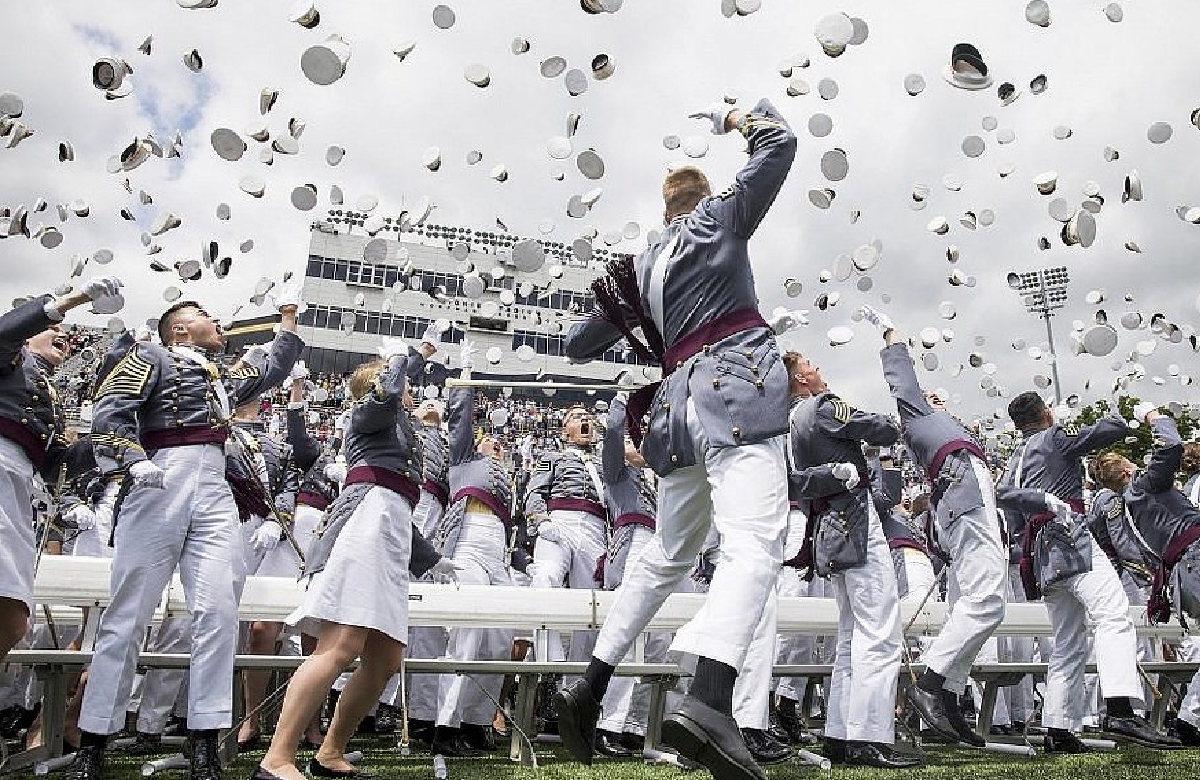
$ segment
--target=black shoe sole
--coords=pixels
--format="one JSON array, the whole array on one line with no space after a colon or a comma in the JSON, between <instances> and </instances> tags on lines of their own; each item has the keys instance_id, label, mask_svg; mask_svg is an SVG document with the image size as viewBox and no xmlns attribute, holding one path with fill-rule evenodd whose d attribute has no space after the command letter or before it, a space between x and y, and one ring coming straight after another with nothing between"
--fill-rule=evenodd
<instances>
[{"instance_id":1,"label":"black shoe sole","mask_svg":"<svg viewBox=\"0 0 1200 780\"><path fill-rule=\"evenodd\" d=\"M560 692L555 694L554 699L558 714L558 733L564 746L576 761L589 766L593 763L594 751L593 744L586 740L580 720L576 717L578 712L575 704Z\"/></svg>"},{"instance_id":2,"label":"black shoe sole","mask_svg":"<svg viewBox=\"0 0 1200 780\"><path fill-rule=\"evenodd\" d=\"M697 723L683 715L677 713L668 716L664 719L662 727L662 739L665 744L674 748L683 757L697 762L708 768L713 777L722 780L764 780L766 774L756 765L757 773L746 767L724 752L711 741L706 731Z\"/></svg>"}]
</instances>

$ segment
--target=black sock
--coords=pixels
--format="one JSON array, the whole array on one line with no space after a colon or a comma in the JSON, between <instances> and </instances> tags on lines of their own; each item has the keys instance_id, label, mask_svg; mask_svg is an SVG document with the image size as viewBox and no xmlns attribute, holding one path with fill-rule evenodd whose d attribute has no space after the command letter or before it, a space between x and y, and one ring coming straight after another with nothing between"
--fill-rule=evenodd
<instances>
[{"instance_id":1,"label":"black sock","mask_svg":"<svg viewBox=\"0 0 1200 780\"><path fill-rule=\"evenodd\" d=\"M919 688L926 691L934 693L939 693L944 690L945 677L927 668L921 675L916 683Z\"/></svg>"},{"instance_id":2,"label":"black sock","mask_svg":"<svg viewBox=\"0 0 1200 780\"><path fill-rule=\"evenodd\" d=\"M797 706L797 701L788 697L780 696L778 700L777 711L780 716L794 718L798 717Z\"/></svg>"},{"instance_id":3,"label":"black sock","mask_svg":"<svg viewBox=\"0 0 1200 780\"><path fill-rule=\"evenodd\" d=\"M102 749L106 747L108 736L103 734L97 734L85 730L80 732L80 747L98 747Z\"/></svg>"},{"instance_id":4,"label":"black sock","mask_svg":"<svg viewBox=\"0 0 1200 780\"><path fill-rule=\"evenodd\" d=\"M606 692L614 672L615 667L596 658L592 657L587 668L584 673L583 677L591 689L593 695L598 702Z\"/></svg>"},{"instance_id":5,"label":"black sock","mask_svg":"<svg viewBox=\"0 0 1200 780\"><path fill-rule=\"evenodd\" d=\"M1127 697L1114 697L1105 699L1107 715L1111 717L1120 717L1125 718L1134 716L1131 700Z\"/></svg>"},{"instance_id":6,"label":"black sock","mask_svg":"<svg viewBox=\"0 0 1200 780\"><path fill-rule=\"evenodd\" d=\"M732 716L732 694L737 675L737 670L726 664L701 656L698 661L690 692L693 697L723 714Z\"/></svg>"},{"instance_id":7,"label":"black sock","mask_svg":"<svg viewBox=\"0 0 1200 780\"><path fill-rule=\"evenodd\" d=\"M1076 739L1075 735L1070 731L1066 729L1056 728L1051 727L1047 729L1047 734L1056 739Z\"/></svg>"}]
</instances>

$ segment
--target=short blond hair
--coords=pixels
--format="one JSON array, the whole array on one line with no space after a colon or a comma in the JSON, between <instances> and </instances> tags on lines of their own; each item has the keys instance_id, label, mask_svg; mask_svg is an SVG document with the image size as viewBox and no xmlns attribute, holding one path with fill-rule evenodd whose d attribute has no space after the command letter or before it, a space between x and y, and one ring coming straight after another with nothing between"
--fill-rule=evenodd
<instances>
[{"instance_id":1,"label":"short blond hair","mask_svg":"<svg viewBox=\"0 0 1200 780\"><path fill-rule=\"evenodd\" d=\"M712 194L711 186L705 174L694 166L685 166L670 171L665 178L662 187L662 192L666 215L672 217L692 211L702 199Z\"/></svg>"},{"instance_id":2,"label":"short blond hair","mask_svg":"<svg viewBox=\"0 0 1200 780\"><path fill-rule=\"evenodd\" d=\"M1117 492L1123 491L1125 485L1124 472L1127 459L1115 452L1110 451L1103 453L1093 460L1089 469L1092 480L1104 487Z\"/></svg>"},{"instance_id":3,"label":"short blond hair","mask_svg":"<svg viewBox=\"0 0 1200 780\"><path fill-rule=\"evenodd\" d=\"M374 360L360 365L354 372L349 382L349 388L352 398L357 401L370 392L376 384L384 366L384 362L380 360Z\"/></svg>"}]
</instances>

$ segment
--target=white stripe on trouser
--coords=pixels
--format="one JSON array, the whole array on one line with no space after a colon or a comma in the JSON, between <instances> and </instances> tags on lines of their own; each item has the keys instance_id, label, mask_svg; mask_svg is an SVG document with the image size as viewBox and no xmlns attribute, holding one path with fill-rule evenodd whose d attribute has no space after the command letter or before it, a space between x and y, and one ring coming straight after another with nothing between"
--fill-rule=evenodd
<instances>
[{"instance_id":1,"label":"white stripe on trouser","mask_svg":"<svg viewBox=\"0 0 1200 780\"><path fill-rule=\"evenodd\" d=\"M125 704L131 690L140 639L173 572L178 565L188 607L193 618L188 717L192 729L228 728L231 724L233 669L238 636L237 603L245 580L236 507L226 479L224 450L208 444L159 449L152 460L165 472L163 489L140 487L129 492L117 520L111 579L111 602L102 617L79 724L81 729L98 734L112 734L124 726Z\"/></svg>"},{"instance_id":2,"label":"white stripe on trouser","mask_svg":"<svg viewBox=\"0 0 1200 780\"><path fill-rule=\"evenodd\" d=\"M772 669L775 657L777 633L778 599L777 589L773 588L768 595L748 651L735 683L732 702L732 715L739 728L765 730L769 727L769 713Z\"/></svg>"},{"instance_id":3,"label":"white stripe on trouser","mask_svg":"<svg viewBox=\"0 0 1200 780\"><path fill-rule=\"evenodd\" d=\"M33 610L33 587L37 540L34 527L31 491L34 468L23 449L6 437L0 436L0 597L24 603L28 612Z\"/></svg>"},{"instance_id":4,"label":"white stripe on trouser","mask_svg":"<svg viewBox=\"0 0 1200 780\"><path fill-rule=\"evenodd\" d=\"M873 506L868 502L870 515L866 563L830 577L839 611L839 626L836 655L831 676L825 735L840 739L890 744L894 743L894 717L897 679L901 660L901 629L896 578L888 544Z\"/></svg>"},{"instance_id":5,"label":"white stripe on trouser","mask_svg":"<svg viewBox=\"0 0 1200 780\"><path fill-rule=\"evenodd\" d=\"M740 670L769 593L774 589L781 560L788 513L785 456L786 436L737 447L709 447L690 399L687 408L687 426L695 444L697 465L675 470L659 481L657 531L634 566L628 568L596 644L595 657L616 666L668 596L690 572L712 523L721 535L720 557L707 599L692 620L678 632L670 650L710 658Z\"/></svg>"},{"instance_id":6,"label":"white stripe on trouser","mask_svg":"<svg viewBox=\"0 0 1200 780\"><path fill-rule=\"evenodd\" d=\"M985 504L944 523L940 512L937 521L937 533L940 542L951 557L948 589L957 596L950 602L948 615L942 629L922 655L927 667L946 678L945 688L959 694L964 692L971 667L984 643L994 632L1003 619L1007 570L1007 551L1001 540L999 522L993 494L989 487L991 478L978 458L969 457L982 489Z\"/></svg>"},{"instance_id":7,"label":"white stripe on trouser","mask_svg":"<svg viewBox=\"0 0 1200 780\"><path fill-rule=\"evenodd\" d=\"M137 731L149 734L162 734L174 708L181 689L186 683L187 669L165 669L153 668L145 673L141 688L141 701L138 713ZM173 653L189 653L191 645L192 623L191 614L184 613L164 618L148 647L148 652Z\"/></svg>"},{"instance_id":8,"label":"white stripe on trouser","mask_svg":"<svg viewBox=\"0 0 1200 780\"><path fill-rule=\"evenodd\" d=\"M638 683L634 677L613 677L602 701L602 716L597 725L599 729L616 733L645 734L649 709L649 685ZM625 547L620 559L606 562L606 578L613 577L618 583L623 581L624 573L641 554L647 544L653 537L654 532L645 526L636 523L632 527L629 542ZM645 663L657 663L665 661L671 638L670 633L652 632L647 635L644 653ZM632 651L626 655L626 662L634 662Z\"/></svg>"},{"instance_id":9,"label":"white stripe on trouser","mask_svg":"<svg viewBox=\"0 0 1200 780\"><path fill-rule=\"evenodd\" d=\"M459 584L509 586L513 583L506 567L506 540L504 526L498 517L489 513L467 513L463 519L460 533L452 556L454 561L463 567L457 574ZM492 724L503 681L503 675L472 675L474 682L465 675L444 674L439 677L439 703L437 726L457 727L464 723L483 726ZM448 656L459 661L510 659L514 632L510 629L456 627L449 630ZM482 692L476 683L488 692Z\"/></svg>"},{"instance_id":10,"label":"white stripe on trouser","mask_svg":"<svg viewBox=\"0 0 1200 780\"><path fill-rule=\"evenodd\" d=\"M587 512L571 510L554 510L549 515L563 538L553 543L540 537L535 544L533 560L527 569L531 579L530 588L562 588L565 580L569 588L596 589L595 572L598 560L607 548L607 534L605 521ZM587 660L591 655L595 640L595 631L573 631L571 637L570 648L566 656L573 661ZM559 661L564 660L559 632L550 631L548 658L537 660Z\"/></svg>"},{"instance_id":11,"label":"white stripe on trouser","mask_svg":"<svg viewBox=\"0 0 1200 780\"><path fill-rule=\"evenodd\" d=\"M814 663L813 657L815 638L805 633L779 634L776 656L776 664L809 664ZM810 595L810 583L801 579L799 571L793 567L785 566L780 569L777 592L780 597L805 597ZM779 677L774 691L780 696L799 702L802 698L808 681L808 677Z\"/></svg>"},{"instance_id":12,"label":"white stripe on trouser","mask_svg":"<svg viewBox=\"0 0 1200 780\"><path fill-rule=\"evenodd\" d=\"M1136 706L1142 702L1143 693L1136 667L1136 634L1129 616L1129 602L1118 577L1107 557L1090 535L1092 571L1075 575L1044 589L1044 599L1054 633L1054 647L1048 662L1047 687L1043 717L1043 726L1078 731L1082 726L1084 707L1084 671L1088 653L1088 624L1093 626L1098 671L1102 697L1130 697Z\"/></svg>"}]
</instances>

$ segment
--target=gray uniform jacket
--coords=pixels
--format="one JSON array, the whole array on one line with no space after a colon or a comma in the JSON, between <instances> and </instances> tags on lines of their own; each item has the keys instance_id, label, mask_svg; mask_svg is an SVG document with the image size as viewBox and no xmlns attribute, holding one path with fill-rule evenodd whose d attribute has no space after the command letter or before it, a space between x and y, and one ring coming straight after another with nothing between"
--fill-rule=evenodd
<instances>
[{"instance_id":1,"label":"gray uniform jacket","mask_svg":"<svg viewBox=\"0 0 1200 780\"><path fill-rule=\"evenodd\" d=\"M881 356L885 377L897 402L905 444L916 462L924 469L933 486L931 499L941 522L949 524L963 514L984 505L984 492L994 490L991 483L981 484L968 458L976 456L969 450L982 451L971 435L954 417L944 410L936 410L927 403L919 383L906 345L897 342L881 350Z\"/></svg>"},{"instance_id":2,"label":"gray uniform jacket","mask_svg":"<svg viewBox=\"0 0 1200 780\"><path fill-rule=\"evenodd\" d=\"M0 434L20 446L49 484L56 482L67 444L63 434L63 417L58 407L57 394L49 380L50 366L24 349L25 341L57 323L45 313L45 307L53 298L47 294L33 299L0 317Z\"/></svg>"},{"instance_id":3,"label":"gray uniform jacket","mask_svg":"<svg viewBox=\"0 0 1200 780\"><path fill-rule=\"evenodd\" d=\"M332 460L319 443L308 431L302 409L289 408L286 413L287 441L292 451L292 461L300 473L297 497L297 501L323 510L336 498L338 491L338 484L325 475L325 468ZM338 445L333 450L340 449Z\"/></svg>"},{"instance_id":4,"label":"gray uniform jacket","mask_svg":"<svg viewBox=\"0 0 1200 780\"><path fill-rule=\"evenodd\" d=\"M653 530L655 525L657 494L643 468L635 468L625 462L624 422L626 409L624 400L614 399L608 411L601 453L601 477L605 485L605 502L615 530L629 524L641 524Z\"/></svg>"},{"instance_id":5,"label":"gray uniform jacket","mask_svg":"<svg viewBox=\"0 0 1200 780\"><path fill-rule=\"evenodd\" d=\"M534 535L538 522L548 519L550 512L558 509L572 511L585 511L602 520L608 520L603 499L583 459L588 458L599 475L600 466L592 450L587 451L568 444L562 451L548 451L543 453L534 468L527 485L524 504L528 530Z\"/></svg>"},{"instance_id":6,"label":"gray uniform jacket","mask_svg":"<svg viewBox=\"0 0 1200 780\"><path fill-rule=\"evenodd\" d=\"M1011 538L1020 539L1022 577L1028 599L1037 598L1041 590L1053 583L1091 570L1091 547L1087 529L1081 525L1062 523L1048 513L1045 494L1051 494L1071 504L1076 513L1083 512L1082 491L1083 469L1081 459L1088 454L1122 439L1129 428L1120 417L1108 417L1082 429L1072 426L1053 425L1041 431L1028 433L1011 457L996 489L998 506L1006 512Z\"/></svg>"},{"instance_id":7,"label":"gray uniform jacket","mask_svg":"<svg viewBox=\"0 0 1200 780\"><path fill-rule=\"evenodd\" d=\"M1158 565L1158 557L1146 549L1137 538L1137 533L1131 528L1123 496L1107 488L1101 488L1093 495L1088 513L1088 527L1093 537L1109 558L1118 573L1127 572L1142 586L1149 585L1153 569Z\"/></svg>"},{"instance_id":8,"label":"gray uniform jacket","mask_svg":"<svg viewBox=\"0 0 1200 780\"><path fill-rule=\"evenodd\" d=\"M868 479L869 470L862 450L863 443L879 446L889 446L898 440L901 431L890 417L855 410L831 392L826 392L797 402L790 415L790 444L792 473L789 478L802 498L802 509L810 519L808 539L812 541L813 559L817 575L824 576L861 565L865 562L869 529L870 505L873 499ZM860 476L859 484L849 489L829 473L830 465L846 461L855 465Z\"/></svg>"},{"instance_id":9,"label":"gray uniform jacket","mask_svg":"<svg viewBox=\"0 0 1200 780\"><path fill-rule=\"evenodd\" d=\"M291 447L268 434L262 422L234 422L231 434L238 439L227 456L226 472L233 484L238 480L262 482L258 466L260 457L266 472L267 481L261 485L265 493L265 498L279 520L289 520L294 512L299 483L299 475L292 461Z\"/></svg>"},{"instance_id":10,"label":"gray uniform jacket","mask_svg":"<svg viewBox=\"0 0 1200 780\"><path fill-rule=\"evenodd\" d=\"M505 527L506 537L510 536L512 527L512 476L502 463L479 452L474 437L474 389L466 387L449 388L447 399L447 417L449 432L449 462L448 475L451 498L449 508L444 514L435 533L435 544L444 554L453 556L468 501L473 498L486 506Z\"/></svg>"},{"instance_id":11,"label":"gray uniform jacket","mask_svg":"<svg viewBox=\"0 0 1200 780\"><path fill-rule=\"evenodd\" d=\"M436 497L444 508L450 500L450 489L448 479L448 445L439 425L420 424L416 431L420 441L423 464L423 479L421 483L422 489Z\"/></svg>"},{"instance_id":12,"label":"gray uniform jacket","mask_svg":"<svg viewBox=\"0 0 1200 780\"><path fill-rule=\"evenodd\" d=\"M643 309L651 313L658 304L652 301L653 267L663 249L678 241L670 257L662 257L666 272L661 284L663 322L657 323L666 351L690 344L683 352L696 354L680 364L663 366L665 378L651 402L648 430L641 446L649 466L661 477L680 467L695 465L695 448L688 431L686 415L689 397L711 447L725 447L756 443L784 433L788 406L787 378L772 331L760 323L727 335L712 332L709 327L742 311L757 314L758 303L747 245L788 175L796 152L796 137L769 101L763 100L749 113L743 132L749 143L750 158L730 189L701 201L691 213L676 218L666 227L660 240L636 259L637 285ZM566 356L579 360L595 360L624 336L620 327L595 314L570 328L563 345Z\"/></svg>"},{"instance_id":13,"label":"gray uniform jacket","mask_svg":"<svg viewBox=\"0 0 1200 780\"><path fill-rule=\"evenodd\" d=\"M406 380L423 370L424 358L419 352L410 351L407 356L393 356L378 377L372 390L359 399L352 408L349 427L345 434L347 463L350 468L365 466L395 472L410 481L415 489L421 477L419 444L402 401ZM331 507L306 558L306 575L310 576L323 570L338 536L366 494L377 485L368 482L346 485ZM442 556L412 523L409 571L415 578L424 575ZM415 498L405 496L414 504Z\"/></svg>"},{"instance_id":14,"label":"gray uniform jacket","mask_svg":"<svg viewBox=\"0 0 1200 780\"><path fill-rule=\"evenodd\" d=\"M93 442L99 466L106 475L121 471L148 456L142 439L149 434L170 434L181 429L225 429L228 423L218 418L210 399L213 381L224 382L231 409L252 401L287 378L304 345L297 335L284 331L277 336L263 368L245 363L235 373L224 372L214 362L207 368L172 350L146 342L134 342L95 390L93 416Z\"/></svg>"}]
</instances>

